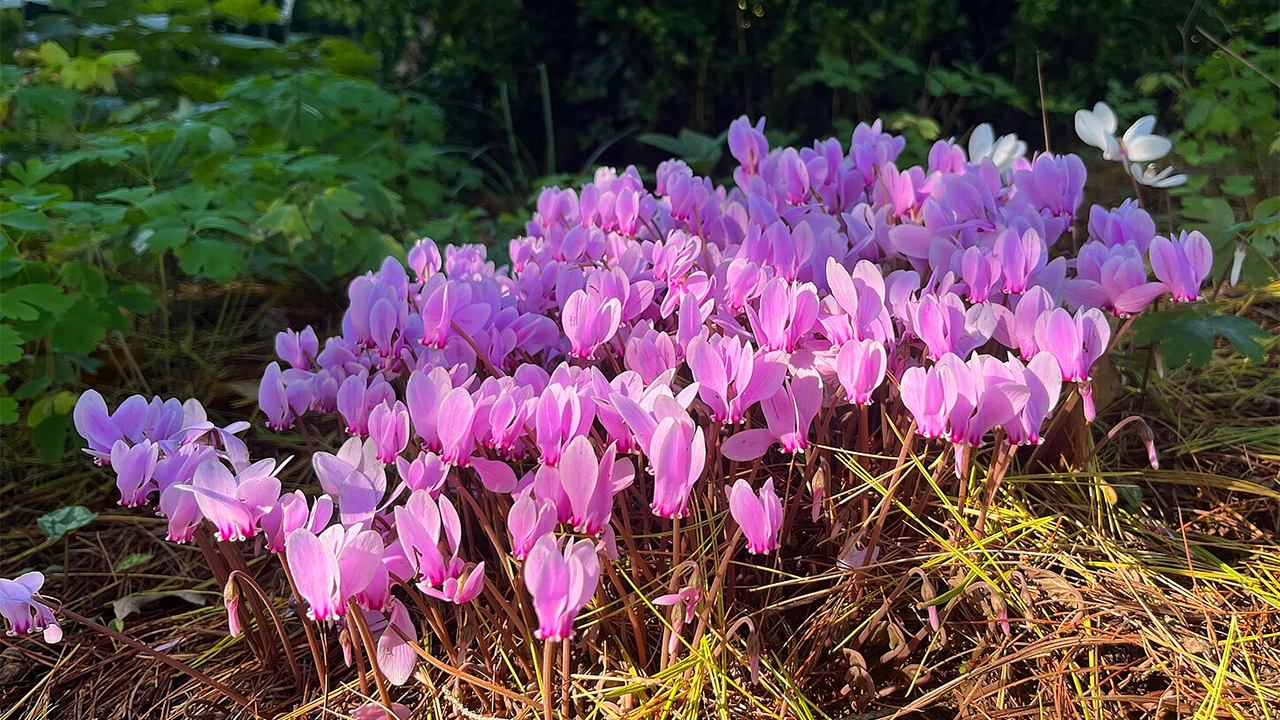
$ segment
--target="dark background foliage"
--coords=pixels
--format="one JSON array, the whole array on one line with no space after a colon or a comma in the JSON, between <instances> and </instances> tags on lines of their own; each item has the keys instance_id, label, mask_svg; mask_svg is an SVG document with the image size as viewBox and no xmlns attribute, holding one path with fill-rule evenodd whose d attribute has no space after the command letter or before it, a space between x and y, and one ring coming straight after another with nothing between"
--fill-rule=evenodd
<instances>
[{"instance_id":1,"label":"dark background foliage","mask_svg":"<svg viewBox=\"0 0 1280 720\"><path fill-rule=\"evenodd\" d=\"M999 131L1041 137L1037 57L1041 62L1051 130L1065 130L1075 109L1106 98L1124 116L1162 110L1172 98L1140 96L1134 82L1145 73L1172 70L1184 73L1214 49L1194 32L1197 25L1219 35L1263 36L1263 19L1273 7L1266 0L1066 2L1062 0L902 0L863 2L776 0L664 1L648 3L554 0L524 3L515 0L373 0L355 5L338 0L300 2L297 25L345 31L377 53L394 84L424 91L445 107L452 137L506 152L507 116L520 146L520 161L549 173L540 66L545 67L555 134L555 168L579 169L590 159L655 163L664 153L633 142L640 131L674 132L685 127L714 136L739 114L764 115L790 137L809 138L840 130L847 122L905 112L935 120L942 135L957 134L979 122L992 122Z\"/></svg>"}]
</instances>

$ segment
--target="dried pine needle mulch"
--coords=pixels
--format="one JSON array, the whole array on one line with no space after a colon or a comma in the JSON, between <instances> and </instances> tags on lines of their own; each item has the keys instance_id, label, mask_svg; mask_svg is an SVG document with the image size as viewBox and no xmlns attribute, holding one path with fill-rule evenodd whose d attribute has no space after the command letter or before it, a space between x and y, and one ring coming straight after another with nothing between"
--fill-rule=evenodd
<instances>
[{"instance_id":1,"label":"dried pine needle mulch","mask_svg":"<svg viewBox=\"0 0 1280 720\"><path fill-rule=\"evenodd\" d=\"M894 473L867 471L851 454L840 454L824 513L860 524L885 508L878 558L854 571L835 564L842 547L802 511L779 558L754 561L739 551L725 596L731 607L750 607L759 632L760 675L754 682L747 667L755 648L747 630L712 626L699 648L682 647L666 672L634 673L620 660L609 667L579 667L572 679L570 715L603 717L1060 718L1280 718L1280 377L1273 338L1266 364L1250 364L1221 349L1206 369L1173 371L1164 378L1120 357L1116 399L1075 447L1055 447L1038 455L1035 470L1023 453L997 493L981 533L977 531L982 481L977 479L962 510L950 462L933 451L906 459L897 492L883 502ZM0 492L0 575L32 567L47 570L46 594L103 623L116 616L112 601L151 593L118 630L207 673L252 699L260 717L338 718L363 700L332 636L327 649L332 675L328 694L318 690L305 639L288 606L277 606L305 675L303 694L280 653L259 662L243 639L228 639L219 594L198 551L163 542L163 522L113 507L107 476L75 461L53 468L9 458ZM0 718L252 718L214 689L112 639L68 622L65 642L52 647L30 639L0 638ZM394 695L421 717L537 717L538 709L510 701L434 667L422 665L417 677ZM74 502L103 510L96 523L50 545L30 526L39 513ZM1280 293L1269 291L1225 301L1246 311L1275 336L1280 328ZM1162 469L1151 470L1134 424L1122 429L1095 453L1093 443L1124 418L1137 414L1154 430ZM588 610L583 642L603 642L599 628L620 621L619 602ZM246 302L232 324L242 345L268 352L250 325L263 315ZM231 355L202 359L190 382L234 387L236 377L201 375ZM698 534L713 566L723 539L706 527ZM474 663L461 671L482 679L487 669ZM1063 453L1086 467L1066 473ZM537 699L537 687L510 688L506 688ZM651 611L645 622L661 634L660 620ZM665 589L642 586L650 599ZM130 555L135 566L116 569Z\"/></svg>"}]
</instances>

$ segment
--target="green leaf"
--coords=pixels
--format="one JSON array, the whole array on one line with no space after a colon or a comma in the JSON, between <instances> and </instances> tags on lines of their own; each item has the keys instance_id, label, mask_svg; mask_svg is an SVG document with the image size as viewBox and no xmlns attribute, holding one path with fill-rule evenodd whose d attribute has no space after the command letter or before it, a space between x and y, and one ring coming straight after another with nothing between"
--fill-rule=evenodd
<instances>
[{"instance_id":1,"label":"green leaf","mask_svg":"<svg viewBox=\"0 0 1280 720\"><path fill-rule=\"evenodd\" d=\"M115 572L124 572L147 563L153 558L153 554L139 553L131 553L120 560L115 567Z\"/></svg>"},{"instance_id":2,"label":"green leaf","mask_svg":"<svg viewBox=\"0 0 1280 720\"><path fill-rule=\"evenodd\" d=\"M1204 309L1197 307L1180 307L1141 315L1134 324L1134 340L1141 346L1159 342L1158 349L1167 366L1174 367L1189 363L1194 367L1202 367L1209 364L1217 337L1223 337L1239 352L1254 363L1261 363L1265 357L1265 349L1259 342L1269 337L1265 330L1249 319L1230 314L1206 315Z\"/></svg>"},{"instance_id":3,"label":"green leaf","mask_svg":"<svg viewBox=\"0 0 1280 720\"><path fill-rule=\"evenodd\" d=\"M0 316L27 321L36 320L42 311L55 315L65 312L73 303L74 299L64 294L61 288L47 283L32 283L7 289L0 301Z\"/></svg>"},{"instance_id":4,"label":"green leaf","mask_svg":"<svg viewBox=\"0 0 1280 720\"><path fill-rule=\"evenodd\" d=\"M13 327L6 323L0 323L0 365L7 365L18 362L22 358L23 350L23 339Z\"/></svg>"},{"instance_id":5,"label":"green leaf","mask_svg":"<svg viewBox=\"0 0 1280 720\"><path fill-rule=\"evenodd\" d=\"M243 257L233 244L220 240L198 239L175 251L183 271L193 276L203 276L220 283L230 282L246 272L246 265Z\"/></svg>"},{"instance_id":6,"label":"green leaf","mask_svg":"<svg viewBox=\"0 0 1280 720\"><path fill-rule=\"evenodd\" d=\"M16 209L3 212L0 216L0 224L25 232L47 232L52 229L52 225L44 213L37 210L23 209Z\"/></svg>"},{"instance_id":7,"label":"green leaf","mask_svg":"<svg viewBox=\"0 0 1280 720\"><path fill-rule=\"evenodd\" d=\"M79 505L75 506L65 507L46 514L37 519L37 524L49 541L57 541L70 532L86 526L91 523L98 517L98 513Z\"/></svg>"},{"instance_id":8,"label":"green leaf","mask_svg":"<svg viewBox=\"0 0 1280 720\"><path fill-rule=\"evenodd\" d=\"M140 228L131 245L135 252L141 254L149 252L158 254L179 247L186 242L189 232L188 226L179 217L165 217L152 221Z\"/></svg>"},{"instance_id":9,"label":"green leaf","mask_svg":"<svg viewBox=\"0 0 1280 720\"><path fill-rule=\"evenodd\" d=\"M62 351L83 354L92 353L96 348L98 342L105 338L111 318L108 313L99 308L97 303L90 298L84 297L78 300L75 305L59 318L51 333L50 340L54 348Z\"/></svg>"},{"instance_id":10,"label":"green leaf","mask_svg":"<svg viewBox=\"0 0 1280 720\"><path fill-rule=\"evenodd\" d=\"M13 397L18 400L31 400L35 398L42 392L51 386L52 382L52 378L47 375L43 375L22 383L13 393Z\"/></svg>"},{"instance_id":11,"label":"green leaf","mask_svg":"<svg viewBox=\"0 0 1280 720\"><path fill-rule=\"evenodd\" d=\"M10 425L15 423L19 420L18 403L15 398L7 396L0 396L0 425Z\"/></svg>"},{"instance_id":12,"label":"green leaf","mask_svg":"<svg viewBox=\"0 0 1280 720\"><path fill-rule=\"evenodd\" d=\"M68 429L70 419L69 415L54 415L47 418L31 430L31 437L41 460L47 463L56 463L65 455Z\"/></svg>"},{"instance_id":13,"label":"green leaf","mask_svg":"<svg viewBox=\"0 0 1280 720\"><path fill-rule=\"evenodd\" d=\"M1239 197L1245 197L1254 194L1254 175L1234 175L1225 179L1221 185L1222 192L1228 195Z\"/></svg>"}]
</instances>

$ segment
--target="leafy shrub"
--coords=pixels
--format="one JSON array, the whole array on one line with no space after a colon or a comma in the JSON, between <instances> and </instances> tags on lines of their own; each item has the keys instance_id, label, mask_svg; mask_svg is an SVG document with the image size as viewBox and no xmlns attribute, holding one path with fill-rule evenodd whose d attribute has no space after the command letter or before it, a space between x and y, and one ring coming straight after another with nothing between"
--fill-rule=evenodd
<instances>
[{"instance_id":1,"label":"leafy shrub","mask_svg":"<svg viewBox=\"0 0 1280 720\"><path fill-rule=\"evenodd\" d=\"M110 331L129 332L135 318L166 302L163 289L183 277L225 285L245 278L295 283L302 276L321 286L375 266L388 254L403 256L402 242L428 232L461 241L484 240L493 230L484 213L459 202L478 182L478 171L443 143L442 110L420 94L390 92L367 78L342 75L324 65L334 56L306 41L290 44L209 29L213 22L266 23L268 5L244 6L245 15L227 15L242 4L174 2L172 14L141 14L143 4L115 3L83 16L42 13L27 23L36 37L62 36L63 23L87 23L108 48L132 41L136 49L95 49L82 38L72 44L85 49L76 55L52 38L18 54L19 65L0 65L4 75L4 199L0 204L0 254L5 289L0 354L6 396L0 399L0 423L13 424L23 414L47 457L59 455L73 396L62 391L101 363L91 355ZM229 55L247 74L220 85L220 61Z\"/></svg>"}]
</instances>

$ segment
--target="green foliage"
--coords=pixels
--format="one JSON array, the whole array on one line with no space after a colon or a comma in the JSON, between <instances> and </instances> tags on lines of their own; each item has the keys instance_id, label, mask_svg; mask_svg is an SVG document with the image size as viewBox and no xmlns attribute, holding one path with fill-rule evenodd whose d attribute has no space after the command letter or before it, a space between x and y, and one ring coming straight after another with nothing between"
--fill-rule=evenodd
<instances>
[{"instance_id":1,"label":"green foliage","mask_svg":"<svg viewBox=\"0 0 1280 720\"><path fill-rule=\"evenodd\" d=\"M1223 36L1241 33L1257 38L1264 30L1260 20L1274 5L1263 0L1081 3L1022 0L1006 3L923 0L872 0L868 2L764 0L710 3L680 0L625 4L608 0L549 0L535 4L506 0L369 0L355 5L339 0L313 0L299 5L296 23L346 26L363 46L378 49L383 69L405 85L431 87L438 101L450 108L450 136L486 152L483 163L495 162L512 175L534 178L527 161L553 151L557 168L579 168L597 156L607 164L625 159L655 165L666 155L640 139L644 132L676 133L682 128L712 136L743 112L811 138L842 131L841 120L867 120L903 112L935 122L940 136L958 135L979 122L991 122L998 133L1017 132L1027 139L1041 135L1039 79L1043 76L1055 147L1070 137L1071 113L1104 98L1126 118L1159 111L1159 102L1138 92L1133 82L1143 74L1194 66L1214 48L1184 35L1200 24ZM556 123L554 148L544 132L540 67L546 68ZM511 198L523 197L529 184L512 183Z\"/></svg>"},{"instance_id":2,"label":"green foliage","mask_svg":"<svg viewBox=\"0 0 1280 720\"><path fill-rule=\"evenodd\" d=\"M1259 342L1268 338L1268 334L1252 320L1232 314L1215 314L1212 306L1206 304L1180 307L1143 314L1134 321L1134 341L1140 345L1158 344L1156 348L1166 367L1176 367L1189 363L1194 367L1204 367L1211 359L1216 340L1220 337L1226 340L1241 354L1257 364L1265 360L1265 349Z\"/></svg>"},{"instance_id":3,"label":"green foliage","mask_svg":"<svg viewBox=\"0 0 1280 720\"><path fill-rule=\"evenodd\" d=\"M709 136L683 127L676 136L657 133L646 133L638 136L636 140L657 148L675 157L683 159L696 174L710 174L723 155L725 142L728 133L727 129L714 137Z\"/></svg>"},{"instance_id":4,"label":"green foliage","mask_svg":"<svg viewBox=\"0 0 1280 720\"><path fill-rule=\"evenodd\" d=\"M1275 48L1240 35L1223 41L1206 36L1201 39L1212 46L1224 41L1187 76L1164 72L1144 76L1137 84L1147 95L1169 90L1175 94L1175 109L1184 115L1184 128L1173 135L1176 155L1190 168L1187 186L1179 191L1183 218L1190 229L1200 229L1215 245L1214 279L1222 279L1237 262L1241 281L1257 287L1277 276L1276 260L1280 247L1280 170L1275 160L1280 147L1280 55ZM1266 21L1271 33L1280 25L1280 13L1272 13Z\"/></svg>"},{"instance_id":5,"label":"green foliage","mask_svg":"<svg viewBox=\"0 0 1280 720\"><path fill-rule=\"evenodd\" d=\"M468 209L467 198L480 183L480 173L465 156L444 146L443 111L422 94L390 91L361 74L377 62L346 39L298 37L284 42L256 33L280 17L275 5L258 0L164 0L69 5L66 12L0 11L9 38L12 20L22 20L15 63L1 65L0 142L5 147L0 189L0 369L0 425L23 420L46 459L56 459L63 451L74 394L66 391L97 371L110 333L130 334L137 319L164 303L163 287L180 279L225 285L250 278L295 283L299 277L334 288L351 274L365 271L431 228L439 241L481 241L493 234L493 221Z\"/></svg>"}]
</instances>

